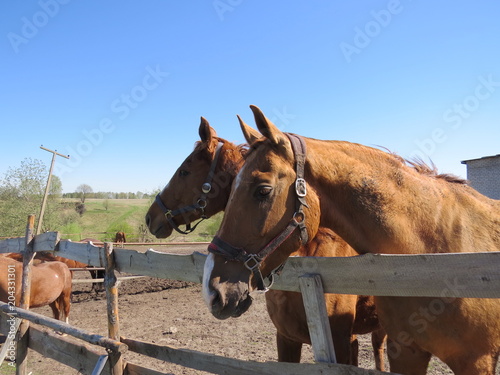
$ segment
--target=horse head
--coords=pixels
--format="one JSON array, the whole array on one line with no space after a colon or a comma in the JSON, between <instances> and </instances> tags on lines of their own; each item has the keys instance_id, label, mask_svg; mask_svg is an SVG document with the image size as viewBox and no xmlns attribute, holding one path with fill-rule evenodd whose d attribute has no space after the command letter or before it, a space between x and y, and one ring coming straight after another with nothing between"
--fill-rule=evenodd
<instances>
[{"instance_id":1,"label":"horse head","mask_svg":"<svg viewBox=\"0 0 500 375\"><path fill-rule=\"evenodd\" d=\"M182 163L169 182L157 196L147 212L145 219L151 233L158 238L168 238L174 229L182 234L186 234L194 230L195 226L191 229L191 223L199 219L205 219L223 210L228 199L232 182L243 161L243 148L235 145L217 136L216 132L209 124L202 116L199 128L200 141L198 141L193 151ZM186 225L186 231L180 229L179 225Z\"/></svg>"},{"instance_id":2,"label":"horse head","mask_svg":"<svg viewBox=\"0 0 500 375\"><path fill-rule=\"evenodd\" d=\"M257 126L262 135L260 138L255 136L255 132L239 118L241 127L250 147L243 166L233 184L222 223L217 235L209 246L210 253L205 264L203 283L203 294L207 305L214 316L221 319L239 316L247 310L251 303L250 292L256 289L265 290L264 279L283 264L290 254L315 236L319 225L319 199L315 192L306 182L309 171L304 169L306 152L305 145L299 137L282 133L256 106L251 106Z\"/></svg>"}]
</instances>

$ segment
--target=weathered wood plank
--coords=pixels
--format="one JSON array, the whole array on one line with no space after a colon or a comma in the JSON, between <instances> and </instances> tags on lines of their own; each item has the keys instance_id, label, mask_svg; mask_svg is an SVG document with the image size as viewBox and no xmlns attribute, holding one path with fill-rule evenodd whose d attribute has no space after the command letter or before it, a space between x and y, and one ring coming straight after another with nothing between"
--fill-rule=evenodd
<instances>
[{"instance_id":1,"label":"weathered wood plank","mask_svg":"<svg viewBox=\"0 0 500 375\"><path fill-rule=\"evenodd\" d=\"M95 246L92 242L84 243L76 243L69 240L61 240L58 245L54 254L63 257L74 260L96 267L105 267L105 253L103 247Z\"/></svg>"},{"instance_id":2,"label":"weathered wood plank","mask_svg":"<svg viewBox=\"0 0 500 375\"><path fill-rule=\"evenodd\" d=\"M76 284L95 283L101 283L105 281L105 279L103 278L98 278L94 279L74 279L72 280L72 284ZM146 276L142 276L136 275L134 276L129 276L119 277L118 276L117 281L123 281L136 279L148 277Z\"/></svg>"},{"instance_id":3,"label":"weathered wood plank","mask_svg":"<svg viewBox=\"0 0 500 375\"><path fill-rule=\"evenodd\" d=\"M25 319L37 324L43 325L59 332L67 334L92 344L104 347L104 348L122 353L127 351L126 345L111 339L95 334L90 333L86 331L72 326L64 322L51 318L26 310L11 306L6 303L0 302L0 310L8 314L12 314L19 318Z\"/></svg>"},{"instance_id":4,"label":"weathered wood plank","mask_svg":"<svg viewBox=\"0 0 500 375\"><path fill-rule=\"evenodd\" d=\"M186 349L178 349L168 346L159 345L136 340L127 339L122 337L121 341L127 344L130 350L153 358L162 360L181 365L186 367L222 375L252 375L256 374L277 375L287 374L288 375L308 375L321 374L344 375L386 375L392 373L385 373L374 370L368 370L346 365L319 363L304 363L300 364L273 362L265 362L247 361L214 355Z\"/></svg>"},{"instance_id":5,"label":"weathered wood plank","mask_svg":"<svg viewBox=\"0 0 500 375\"><path fill-rule=\"evenodd\" d=\"M107 307L108 327L108 337L114 340L119 340L119 324L118 301L118 294L117 279L115 275L115 265L113 249L113 244L107 241L104 246L105 250L106 261L105 268L105 277L104 281L106 292ZM123 360L121 354L116 352L114 353L110 353L109 357L112 375L123 375Z\"/></svg>"},{"instance_id":6,"label":"weathered wood plank","mask_svg":"<svg viewBox=\"0 0 500 375\"><path fill-rule=\"evenodd\" d=\"M10 362L15 362L15 343L16 333L19 327L21 320L14 317L11 317L4 313L0 311L0 333L6 336L5 341L2 345L0 352L0 366L8 355Z\"/></svg>"},{"instance_id":7,"label":"weathered wood plank","mask_svg":"<svg viewBox=\"0 0 500 375\"><path fill-rule=\"evenodd\" d=\"M42 234L38 235L34 238L33 248L35 252L42 251L54 251L60 239L58 232L47 232ZM19 253L23 251L25 246L25 237L19 237L0 241L0 253Z\"/></svg>"},{"instance_id":8,"label":"weathered wood plank","mask_svg":"<svg viewBox=\"0 0 500 375\"><path fill-rule=\"evenodd\" d=\"M133 363L128 362L125 364L124 373L126 375L172 375L171 371L167 373L161 372L141 366L138 365Z\"/></svg>"},{"instance_id":9,"label":"weathered wood plank","mask_svg":"<svg viewBox=\"0 0 500 375\"><path fill-rule=\"evenodd\" d=\"M325 299L320 275L314 275L304 275L299 278L299 282L302 294L304 307L306 312L307 322L313 350L314 356L316 362L333 363L337 363L334 348L328 315L326 308Z\"/></svg>"},{"instance_id":10,"label":"weathered wood plank","mask_svg":"<svg viewBox=\"0 0 500 375\"><path fill-rule=\"evenodd\" d=\"M456 297L489 298L500 298L500 252L481 253L430 254L420 255L395 255L369 254L353 257L341 257L323 258L307 257L303 258L295 257L289 258L281 275L275 278L273 288L294 291L298 291L298 277L304 274L311 273L321 274L325 293L332 293L388 296Z\"/></svg>"},{"instance_id":11,"label":"weathered wood plank","mask_svg":"<svg viewBox=\"0 0 500 375\"><path fill-rule=\"evenodd\" d=\"M488 252L486 253L472 253L401 255L369 254L353 257L335 257L327 258L305 257L290 257L280 276L276 276L273 288L290 291L300 291L298 276L309 273L321 274L325 293L396 296L500 298L500 252ZM175 255L149 250L145 253L118 248L115 258L117 271L194 282L201 282L206 255L198 253L187 255ZM96 266L103 266L102 249L88 244L79 244L61 240L58 253L56 254Z\"/></svg>"},{"instance_id":12,"label":"weathered wood plank","mask_svg":"<svg viewBox=\"0 0 500 375\"><path fill-rule=\"evenodd\" d=\"M162 253L151 249L143 253L133 250L119 249L115 249L115 257L116 269L120 272L147 275L147 276L180 280L201 283L203 274L203 267L206 256L199 253L195 253L187 255L178 255Z\"/></svg>"},{"instance_id":13,"label":"weathered wood plank","mask_svg":"<svg viewBox=\"0 0 500 375\"><path fill-rule=\"evenodd\" d=\"M56 249L56 247L60 240L60 236L59 232L48 232L41 234L37 235L34 239L34 252L45 251L52 251Z\"/></svg>"},{"instance_id":14,"label":"weathered wood plank","mask_svg":"<svg viewBox=\"0 0 500 375\"><path fill-rule=\"evenodd\" d=\"M72 368L78 371L78 373L91 375L101 355L107 354L104 350L98 350L85 343L80 343L75 340L68 337L64 337L45 328L31 325L29 329L29 348L36 351L47 358L51 358ZM111 375L109 366L105 366L100 374ZM55 368L53 373L60 373Z\"/></svg>"},{"instance_id":15,"label":"weathered wood plank","mask_svg":"<svg viewBox=\"0 0 500 375\"><path fill-rule=\"evenodd\" d=\"M25 247L22 253L23 255L23 267L22 274L21 293L19 305L22 309L29 309L30 304L31 286L31 272L34 256L33 245L32 241L34 236L34 224L35 216L29 214L26 228L25 241ZM16 375L23 375L27 374L28 338L28 331L30 322L27 320L22 320L19 326L18 336L16 350Z\"/></svg>"},{"instance_id":16,"label":"weathered wood plank","mask_svg":"<svg viewBox=\"0 0 500 375\"><path fill-rule=\"evenodd\" d=\"M18 238L13 238L7 239L0 241L0 252L3 253L8 253L12 252L19 253L24 249L25 245L25 237L16 237Z\"/></svg>"}]
</instances>

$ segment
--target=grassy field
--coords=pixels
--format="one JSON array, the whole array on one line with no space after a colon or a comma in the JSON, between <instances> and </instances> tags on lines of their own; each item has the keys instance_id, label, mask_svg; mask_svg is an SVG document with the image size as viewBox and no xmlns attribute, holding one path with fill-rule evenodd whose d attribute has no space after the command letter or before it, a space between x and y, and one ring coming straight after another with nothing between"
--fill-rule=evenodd
<instances>
[{"instance_id":1,"label":"grassy field","mask_svg":"<svg viewBox=\"0 0 500 375\"><path fill-rule=\"evenodd\" d=\"M125 232L127 237L127 242L160 241L150 234L146 227L144 218L151 204L151 199L86 199L85 204L86 210L81 217L78 217L70 223L61 228L62 237L66 239L79 240L86 238L94 238L100 240L113 240L116 232L121 231ZM195 232L187 236L178 234L175 231L167 241L204 241L211 240L217 229L223 216L220 214L212 218L204 221L200 224Z\"/></svg>"}]
</instances>

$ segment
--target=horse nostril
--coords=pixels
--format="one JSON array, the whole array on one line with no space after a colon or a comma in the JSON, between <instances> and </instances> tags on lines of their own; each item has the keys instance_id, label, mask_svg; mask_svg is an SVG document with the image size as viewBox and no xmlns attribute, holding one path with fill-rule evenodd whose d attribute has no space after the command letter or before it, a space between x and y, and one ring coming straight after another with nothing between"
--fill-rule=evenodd
<instances>
[{"instance_id":1,"label":"horse nostril","mask_svg":"<svg viewBox=\"0 0 500 375\"><path fill-rule=\"evenodd\" d=\"M211 305L212 311L220 312L219 311L223 309L223 304L221 294L217 291L213 291L212 297L210 303L211 301Z\"/></svg>"},{"instance_id":2,"label":"horse nostril","mask_svg":"<svg viewBox=\"0 0 500 375\"><path fill-rule=\"evenodd\" d=\"M150 225L151 219L149 214L148 213L145 217L145 221L147 226L149 227Z\"/></svg>"}]
</instances>

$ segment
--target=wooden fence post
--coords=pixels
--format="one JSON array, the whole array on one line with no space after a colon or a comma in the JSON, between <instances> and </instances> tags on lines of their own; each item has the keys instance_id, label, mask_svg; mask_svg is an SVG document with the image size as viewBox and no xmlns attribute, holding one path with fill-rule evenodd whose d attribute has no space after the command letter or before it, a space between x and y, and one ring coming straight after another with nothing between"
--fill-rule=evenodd
<instances>
[{"instance_id":1,"label":"wooden fence post","mask_svg":"<svg viewBox=\"0 0 500 375\"><path fill-rule=\"evenodd\" d=\"M34 224L35 216L33 215L29 215L25 235L25 247L23 253L23 264L21 298L20 296L19 306L24 309L28 310L30 303L31 277L31 271L33 260L35 254L33 250ZM19 328L16 352L16 375L25 375L27 371L28 338L29 320L22 320L20 324Z\"/></svg>"},{"instance_id":2,"label":"wooden fence post","mask_svg":"<svg viewBox=\"0 0 500 375\"><path fill-rule=\"evenodd\" d=\"M119 341L120 340L119 327L118 301L118 285L115 273L115 265L113 247L113 243L109 242L104 243L105 255L105 273L104 282L106 290L107 302L108 332L109 338ZM112 375L123 375L123 361L120 352L110 352L109 356Z\"/></svg>"},{"instance_id":3,"label":"wooden fence post","mask_svg":"<svg viewBox=\"0 0 500 375\"><path fill-rule=\"evenodd\" d=\"M307 320L314 356L316 362L336 363L336 359L331 331L325 303L324 292L320 275L316 274L311 275L307 274L299 277L299 282L306 314Z\"/></svg>"}]
</instances>

